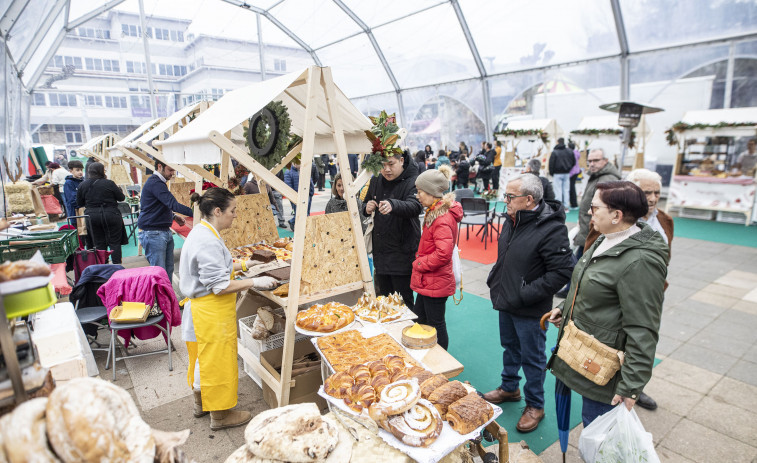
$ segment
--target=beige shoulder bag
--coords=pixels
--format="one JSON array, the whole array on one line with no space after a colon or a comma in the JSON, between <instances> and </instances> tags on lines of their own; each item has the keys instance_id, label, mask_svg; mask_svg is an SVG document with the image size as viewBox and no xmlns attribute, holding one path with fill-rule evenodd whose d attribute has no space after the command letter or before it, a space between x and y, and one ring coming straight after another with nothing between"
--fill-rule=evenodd
<instances>
[{"instance_id":1,"label":"beige shoulder bag","mask_svg":"<svg viewBox=\"0 0 757 463\"><path fill-rule=\"evenodd\" d=\"M624 360L624 352L608 346L576 326L572 319L572 315L576 297L579 288L577 286L571 305L563 335L558 344L557 356L575 371L599 386L604 386L619 370Z\"/></svg>"}]
</instances>

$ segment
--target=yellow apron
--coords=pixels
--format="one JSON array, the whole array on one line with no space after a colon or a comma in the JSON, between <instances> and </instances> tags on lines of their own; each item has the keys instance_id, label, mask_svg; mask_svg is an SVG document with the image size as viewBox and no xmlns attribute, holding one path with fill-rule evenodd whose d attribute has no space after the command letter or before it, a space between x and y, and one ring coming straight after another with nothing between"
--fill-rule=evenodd
<instances>
[{"instance_id":1,"label":"yellow apron","mask_svg":"<svg viewBox=\"0 0 757 463\"><path fill-rule=\"evenodd\" d=\"M191 310L197 342L186 342L189 356L188 382L191 389L194 385L194 367L199 356L201 390L203 411L215 411L231 409L237 404L238 377L237 346L236 293L216 295L212 292L205 296L191 299ZM211 230L221 240L217 232L203 221L199 224Z\"/></svg>"}]
</instances>

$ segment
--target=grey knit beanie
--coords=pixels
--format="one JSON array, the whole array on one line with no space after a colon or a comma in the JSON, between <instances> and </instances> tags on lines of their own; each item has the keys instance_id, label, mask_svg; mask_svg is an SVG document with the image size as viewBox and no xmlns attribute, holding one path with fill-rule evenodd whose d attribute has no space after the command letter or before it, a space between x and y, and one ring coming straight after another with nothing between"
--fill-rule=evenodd
<instances>
[{"instance_id":1,"label":"grey knit beanie","mask_svg":"<svg viewBox=\"0 0 757 463\"><path fill-rule=\"evenodd\" d=\"M415 183L418 190L422 190L430 195L434 197L441 198L449 188L449 178L441 171L435 169L431 169L425 171L418 176Z\"/></svg>"}]
</instances>

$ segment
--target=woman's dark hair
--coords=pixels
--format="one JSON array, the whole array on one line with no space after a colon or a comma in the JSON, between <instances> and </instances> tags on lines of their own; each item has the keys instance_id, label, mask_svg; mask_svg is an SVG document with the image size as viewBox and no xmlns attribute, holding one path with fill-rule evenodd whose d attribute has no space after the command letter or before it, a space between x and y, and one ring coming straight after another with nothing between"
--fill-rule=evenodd
<instances>
[{"instance_id":1,"label":"woman's dark hair","mask_svg":"<svg viewBox=\"0 0 757 463\"><path fill-rule=\"evenodd\" d=\"M597 185L597 189L600 199L611 209L618 210L623 213L623 221L627 223L633 224L641 217L645 216L648 211L648 202L643 190L633 183L628 181L615 181L611 182L602 182Z\"/></svg>"},{"instance_id":2,"label":"woman's dark hair","mask_svg":"<svg viewBox=\"0 0 757 463\"><path fill-rule=\"evenodd\" d=\"M333 197L339 199L344 199L343 197L339 196L337 189L337 184L342 178L341 172L340 172L335 175L335 176L332 183L332 187L331 189Z\"/></svg>"},{"instance_id":3,"label":"woman's dark hair","mask_svg":"<svg viewBox=\"0 0 757 463\"><path fill-rule=\"evenodd\" d=\"M235 197L232 192L224 188L213 187L208 189L201 195L196 192L191 195L190 199L192 203L197 203L203 217L210 217L216 207L224 211L228 208L231 202Z\"/></svg>"},{"instance_id":4,"label":"woman's dark hair","mask_svg":"<svg viewBox=\"0 0 757 463\"><path fill-rule=\"evenodd\" d=\"M92 162L87 167L87 177L93 179L102 179L106 178L103 164L99 162Z\"/></svg>"},{"instance_id":5,"label":"woman's dark hair","mask_svg":"<svg viewBox=\"0 0 757 463\"><path fill-rule=\"evenodd\" d=\"M424 151L429 152L433 152L433 151L430 145L427 144L426 146L425 144Z\"/></svg>"}]
</instances>

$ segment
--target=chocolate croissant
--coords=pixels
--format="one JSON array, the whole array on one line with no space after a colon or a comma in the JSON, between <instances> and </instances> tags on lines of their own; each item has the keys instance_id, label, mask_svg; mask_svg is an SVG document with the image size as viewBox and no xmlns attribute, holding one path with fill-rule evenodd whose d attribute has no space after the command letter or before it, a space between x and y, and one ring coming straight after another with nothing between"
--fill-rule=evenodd
<instances>
[{"instance_id":1,"label":"chocolate croissant","mask_svg":"<svg viewBox=\"0 0 757 463\"><path fill-rule=\"evenodd\" d=\"M446 419L446 415L448 410L449 405L462 398L468 394L467 390L460 381L452 381L443 385L436 389L429 395L428 399L436 407L443 419Z\"/></svg>"},{"instance_id":2,"label":"chocolate croissant","mask_svg":"<svg viewBox=\"0 0 757 463\"><path fill-rule=\"evenodd\" d=\"M448 406L446 418L452 428L460 434L466 434L485 424L493 417L494 411L491 405L474 392L472 392Z\"/></svg>"},{"instance_id":3,"label":"chocolate croissant","mask_svg":"<svg viewBox=\"0 0 757 463\"><path fill-rule=\"evenodd\" d=\"M449 381L444 375L438 374L427 379L420 384L422 397L425 399L428 399L431 393L437 388L449 382Z\"/></svg>"}]
</instances>

